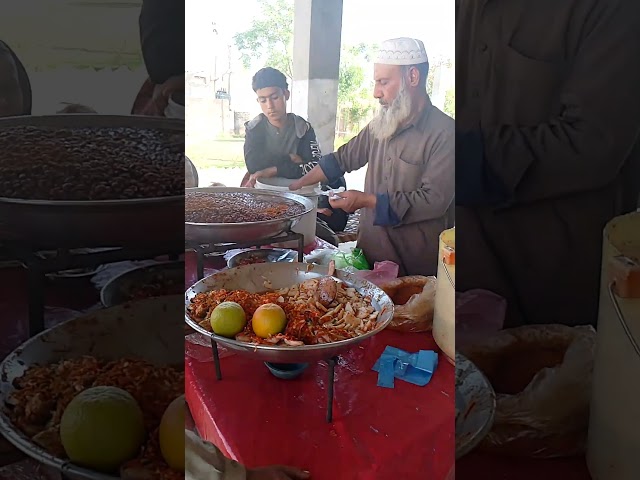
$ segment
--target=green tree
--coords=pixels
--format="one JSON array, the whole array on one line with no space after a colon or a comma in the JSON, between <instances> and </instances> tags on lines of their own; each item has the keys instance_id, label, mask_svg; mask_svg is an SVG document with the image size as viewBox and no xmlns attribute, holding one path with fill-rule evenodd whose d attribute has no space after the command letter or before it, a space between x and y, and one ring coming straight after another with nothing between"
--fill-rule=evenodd
<instances>
[{"instance_id":1,"label":"green tree","mask_svg":"<svg viewBox=\"0 0 640 480\"><path fill-rule=\"evenodd\" d=\"M293 0L258 0L260 7L260 14L253 20L249 29L234 36L234 41L241 56L241 60L245 69L250 69L256 61L262 60L264 64L280 70L290 79L292 78L292 57L293 35L294 5Z\"/></svg>"},{"instance_id":2,"label":"green tree","mask_svg":"<svg viewBox=\"0 0 640 480\"><path fill-rule=\"evenodd\" d=\"M429 95L433 95L435 75L438 70L442 68L452 68L452 61L449 59L441 57L437 57L430 60L429 65L429 73L427 79L427 91Z\"/></svg>"},{"instance_id":3,"label":"green tree","mask_svg":"<svg viewBox=\"0 0 640 480\"><path fill-rule=\"evenodd\" d=\"M248 29L233 36L236 46L241 55L243 66L247 69L255 68L260 61L260 67L269 65L282 71L289 79L293 78L292 56L293 42L294 0L258 0L260 10ZM354 46L343 46L341 50L338 93L338 109L345 118L346 127L352 131L358 130L362 122L375 110L376 102L372 98L373 87L372 72L368 70L377 46L362 43ZM441 68L450 68L452 64L451 59L437 57L430 60L430 70L427 80L427 93L433 94L435 73ZM449 90L446 94L444 111L451 116L455 116L455 91Z\"/></svg>"},{"instance_id":4,"label":"green tree","mask_svg":"<svg viewBox=\"0 0 640 480\"><path fill-rule=\"evenodd\" d=\"M257 63L261 61L261 66L270 66L283 72L289 79L293 79L292 62L294 4L293 0L259 0L260 12L253 20L249 29L234 36L234 41L241 56L241 61L246 69L255 68ZM350 124L357 125L368 114L372 107L366 100L371 94L371 86L367 81L369 74L363 66L363 61L370 60L375 47L362 44L351 47L342 46L339 76L338 101L339 109L346 110Z\"/></svg>"},{"instance_id":5,"label":"green tree","mask_svg":"<svg viewBox=\"0 0 640 480\"><path fill-rule=\"evenodd\" d=\"M370 46L362 43L355 46L342 48L339 76L338 99L339 109L345 117L346 128L351 131L359 130L361 122L374 110L375 102L372 97L373 83L370 75L364 67L369 63L377 46Z\"/></svg>"},{"instance_id":6,"label":"green tree","mask_svg":"<svg viewBox=\"0 0 640 480\"><path fill-rule=\"evenodd\" d=\"M455 118L455 89L450 89L446 92L445 99L444 112L453 118Z\"/></svg>"}]
</instances>

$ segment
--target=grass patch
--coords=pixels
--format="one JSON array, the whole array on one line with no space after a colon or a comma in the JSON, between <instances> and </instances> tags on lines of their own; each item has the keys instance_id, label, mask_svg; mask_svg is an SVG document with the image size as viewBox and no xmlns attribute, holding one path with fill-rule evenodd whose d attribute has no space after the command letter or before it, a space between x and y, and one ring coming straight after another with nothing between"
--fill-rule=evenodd
<instances>
[{"instance_id":1,"label":"grass patch","mask_svg":"<svg viewBox=\"0 0 640 480\"><path fill-rule=\"evenodd\" d=\"M219 168L244 168L244 137L223 136L216 138L187 136L186 152L187 156L194 162L198 169ZM347 142L356 135L350 135L343 137L335 138L335 150Z\"/></svg>"},{"instance_id":2,"label":"grass patch","mask_svg":"<svg viewBox=\"0 0 640 480\"><path fill-rule=\"evenodd\" d=\"M244 139L218 139L194 138L187 137L186 152L187 156L191 159L198 168L245 168L243 151Z\"/></svg>"}]
</instances>

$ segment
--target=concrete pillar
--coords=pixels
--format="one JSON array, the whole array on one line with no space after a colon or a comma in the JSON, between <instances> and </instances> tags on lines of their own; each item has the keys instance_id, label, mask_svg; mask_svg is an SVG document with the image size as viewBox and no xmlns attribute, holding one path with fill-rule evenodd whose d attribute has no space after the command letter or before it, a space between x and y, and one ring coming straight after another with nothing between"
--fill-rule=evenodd
<instances>
[{"instance_id":1,"label":"concrete pillar","mask_svg":"<svg viewBox=\"0 0 640 480\"><path fill-rule=\"evenodd\" d=\"M293 60L292 105L292 112L306 118L315 130L322 153L327 154L332 152L334 144L337 112L337 101L343 8L343 0L295 0Z\"/></svg>"}]
</instances>

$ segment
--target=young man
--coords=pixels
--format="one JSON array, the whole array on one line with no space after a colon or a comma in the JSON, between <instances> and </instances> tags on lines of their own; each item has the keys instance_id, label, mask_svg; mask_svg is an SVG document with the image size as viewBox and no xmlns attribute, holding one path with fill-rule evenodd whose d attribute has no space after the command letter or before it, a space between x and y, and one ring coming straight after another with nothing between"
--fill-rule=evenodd
<instances>
[{"instance_id":1,"label":"young man","mask_svg":"<svg viewBox=\"0 0 640 480\"><path fill-rule=\"evenodd\" d=\"M253 77L252 85L263 113L245 124L245 134L244 155L248 173L243 181L243 186L254 186L258 178L273 177L281 177L291 179L299 179L314 168L321 156L315 133L311 125L300 116L286 112L286 103L290 96L288 85L285 75L276 69L268 67L260 70ZM318 215L334 232L344 231L349 216L344 210L331 208L326 196L320 196ZM323 187L335 188L346 187L345 177L341 176Z\"/></svg>"}]
</instances>

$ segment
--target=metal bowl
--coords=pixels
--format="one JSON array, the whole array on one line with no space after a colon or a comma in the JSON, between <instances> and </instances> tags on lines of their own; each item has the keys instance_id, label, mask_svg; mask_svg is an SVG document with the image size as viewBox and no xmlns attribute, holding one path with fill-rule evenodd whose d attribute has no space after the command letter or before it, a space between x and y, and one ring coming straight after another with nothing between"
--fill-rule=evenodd
<instances>
[{"instance_id":1,"label":"metal bowl","mask_svg":"<svg viewBox=\"0 0 640 480\"><path fill-rule=\"evenodd\" d=\"M255 263L282 262L295 262L298 256L298 252L288 249L252 249L240 252L230 257L227 262L228 269L235 268L243 265L239 263L246 259L253 258L258 258L265 261Z\"/></svg>"},{"instance_id":2,"label":"metal bowl","mask_svg":"<svg viewBox=\"0 0 640 480\"><path fill-rule=\"evenodd\" d=\"M232 193L250 193L259 198L277 202L285 199L292 200L304 206L304 211L296 215L278 219L256 222L232 223L201 223L185 222L185 240L190 243L202 244L217 244L246 242L252 240L260 240L273 237L289 230L296 225L300 218L315 208L314 204L310 199L290 193L248 188L220 187L187 188L185 192Z\"/></svg>"},{"instance_id":3,"label":"metal bowl","mask_svg":"<svg viewBox=\"0 0 640 480\"><path fill-rule=\"evenodd\" d=\"M48 364L85 355L90 355L107 359L117 359L126 356L141 358L158 365L182 365L184 360L184 346L175 338L180 338L181 327L173 320L180 315L182 295L154 298L133 302L69 320L30 339L5 358L0 365L0 395L4 403L14 391L13 381L23 375L28 368L36 364ZM116 480L120 478L77 466L68 461L54 456L34 443L13 424L2 407L0 411L0 431L9 442L31 458L62 473L65 478L72 480Z\"/></svg>"},{"instance_id":4,"label":"metal bowl","mask_svg":"<svg viewBox=\"0 0 640 480\"><path fill-rule=\"evenodd\" d=\"M357 337L325 344L301 346L297 347L264 345L256 345L219 336L207 331L191 318L187 308L196 294L218 289L242 289L254 293L288 287L308 279L320 277L328 274L328 267L301 263L263 263L243 266L217 273L201 280L191 287L185 294L185 321L195 330L211 338L224 347L255 359L271 363L307 363L329 359L355 346L382 331L392 321L394 309L393 303L386 293L373 284L354 275L340 270L336 271L334 276L359 292L372 298L372 305L379 313L376 329Z\"/></svg>"},{"instance_id":5,"label":"metal bowl","mask_svg":"<svg viewBox=\"0 0 640 480\"><path fill-rule=\"evenodd\" d=\"M184 196L171 197L96 201L56 201L19 199L0 197L0 222L11 240L27 240L41 248L109 247L116 246L146 247L167 243L167 239L173 239L183 217ZM83 114L11 117L0 119L0 129L21 126L47 127L51 129L62 128L105 128L124 127L173 131L177 134L184 134L184 121L151 117Z\"/></svg>"},{"instance_id":6,"label":"metal bowl","mask_svg":"<svg viewBox=\"0 0 640 480\"><path fill-rule=\"evenodd\" d=\"M455 369L456 379L456 407L462 412L456 419L456 459L463 457L474 449L486 436L492 428L496 409L496 398L494 390L486 377L473 363L460 353L456 353Z\"/></svg>"},{"instance_id":7,"label":"metal bowl","mask_svg":"<svg viewBox=\"0 0 640 480\"><path fill-rule=\"evenodd\" d=\"M178 285L183 292L184 288L184 281L185 261L173 261L171 262L166 262L134 268L118 275L113 278L101 289L100 296L102 304L107 308L134 300L131 296L135 288L152 283L165 280ZM172 293L171 295L175 295L179 293Z\"/></svg>"}]
</instances>

